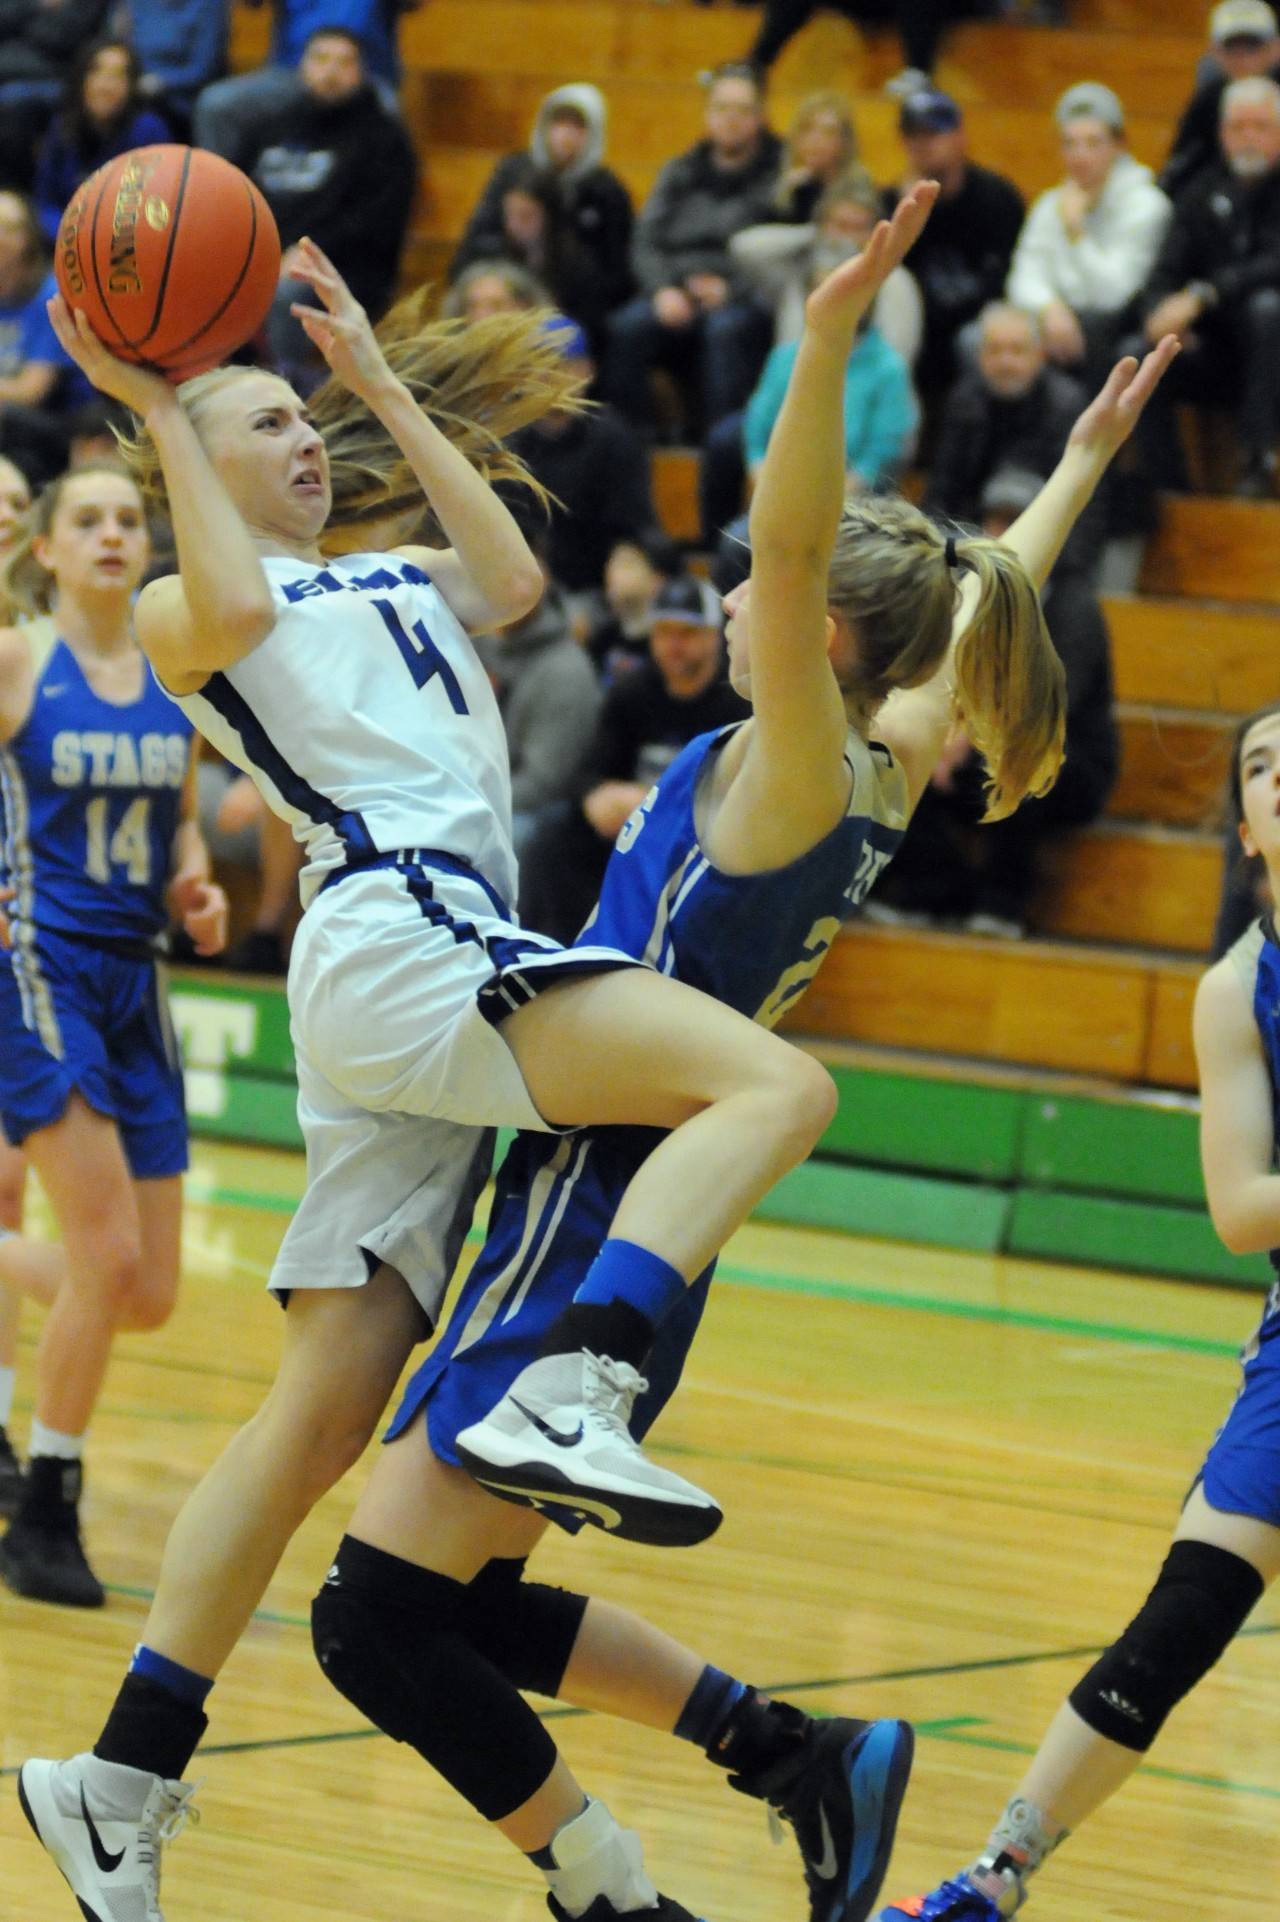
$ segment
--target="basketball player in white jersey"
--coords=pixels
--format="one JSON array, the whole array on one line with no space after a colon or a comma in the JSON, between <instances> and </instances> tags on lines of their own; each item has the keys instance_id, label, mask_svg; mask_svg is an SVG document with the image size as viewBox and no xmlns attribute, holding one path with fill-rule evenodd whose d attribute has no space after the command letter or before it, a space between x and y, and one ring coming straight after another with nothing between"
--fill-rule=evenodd
<instances>
[{"instance_id":1,"label":"basketball player in white jersey","mask_svg":"<svg viewBox=\"0 0 1280 1922\"><path fill-rule=\"evenodd\" d=\"M137 604L137 634L165 687L294 828L304 848L302 925L293 950L289 990L310 1181L271 1278L288 1307L280 1372L264 1405L194 1492L171 1532L144 1637L92 1756L27 1767L22 1790L31 1820L89 1916L159 1922L159 1843L181 1823L191 1791L179 1781L207 1723L202 1704L301 1519L363 1449L412 1346L432 1326L483 1167L476 1150L490 1123L543 1129L629 1122L672 1131L631 1183L597 1263L595 1300L573 1305L567 1342L605 1365L582 1363L584 1408L609 1424L616 1454L709 1532L720 1512L700 1491L643 1461L622 1419L641 1378L625 1358L775 1179L808 1152L833 1114L833 1085L820 1065L716 1002L606 949L562 950L516 925L505 742L495 700L465 632L516 619L541 592L541 574L511 515L482 475L439 428L394 367L434 366L445 425L496 445L532 389L556 401L555 351L523 317L435 335L435 362L391 324L385 356L363 313L320 250L303 244L298 267L323 305L298 314L340 384L326 432L362 436L359 461L333 463L332 482L344 490L374 440L388 477L408 473L449 543L325 560L320 544L331 515L331 456L310 412L279 378L249 369L222 369L176 391L154 374L116 360L59 300L50 313L62 343L100 389L131 407L144 426L132 461L173 521L180 572L148 586ZM469 424L456 371L488 354L496 363L484 433Z\"/></svg>"}]
</instances>

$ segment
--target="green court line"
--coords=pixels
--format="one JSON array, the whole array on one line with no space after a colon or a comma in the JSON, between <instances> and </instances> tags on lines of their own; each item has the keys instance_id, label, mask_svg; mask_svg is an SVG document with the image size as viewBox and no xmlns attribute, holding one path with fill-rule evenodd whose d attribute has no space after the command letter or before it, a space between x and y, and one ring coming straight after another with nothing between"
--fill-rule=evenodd
<instances>
[{"instance_id":1,"label":"green court line","mask_svg":"<svg viewBox=\"0 0 1280 1922\"><path fill-rule=\"evenodd\" d=\"M720 1280L767 1291L846 1301L859 1306L884 1307L936 1316L1222 1359L1235 1359L1239 1353L1240 1343L1053 1314L963 1301L905 1290L874 1287L818 1277L806 1277L722 1262L717 1274ZM242 1189L193 1188L193 1197L210 1203L262 1209L269 1212L291 1212L297 1203L287 1198ZM479 1245L484 1237L474 1228L466 1239Z\"/></svg>"}]
</instances>

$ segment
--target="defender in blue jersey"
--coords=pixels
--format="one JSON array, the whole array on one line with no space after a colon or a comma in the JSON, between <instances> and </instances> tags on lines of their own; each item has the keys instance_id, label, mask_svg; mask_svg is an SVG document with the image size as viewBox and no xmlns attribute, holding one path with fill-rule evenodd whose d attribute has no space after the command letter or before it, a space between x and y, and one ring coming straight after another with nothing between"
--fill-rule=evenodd
<instances>
[{"instance_id":1,"label":"defender in blue jersey","mask_svg":"<svg viewBox=\"0 0 1280 1922\"><path fill-rule=\"evenodd\" d=\"M1053 1851L1125 1783L1147 1755L1169 1714L1214 1666L1280 1570L1280 1283L1279 1279L1268 1292L1258 1327L1242 1353L1242 1385L1195 1478L1155 1585L1135 1619L1071 1690L977 1860L927 1893L882 1909L880 1922L999 1922L1023 1907L1030 1879ZM1201 978L1194 1007L1194 1037L1201 1092L1201 1153L1209 1209L1220 1238L1235 1253L1266 1252L1280 1273L1280 937L1273 912L1256 924ZM1231 795L1244 852L1264 864L1272 899L1280 902L1280 702L1243 720L1233 742Z\"/></svg>"},{"instance_id":2,"label":"defender in blue jersey","mask_svg":"<svg viewBox=\"0 0 1280 1922\"><path fill-rule=\"evenodd\" d=\"M911 1755L911 1731L899 1721L816 1720L770 1700L617 1608L523 1580L525 1560L552 1517L670 1541L681 1535L616 1443L635 1439L674 1387L700 1312L705 1274L652 1323L634 1302L588 1305L613 1317L597 1354L583 1408L573 1383L531 1396L510 1428L514 1465L484 1463L485 1489L451 1463L491 1420L457 1430L514 1380L498 1409L517 1399L532 1370L558 1370L557 1327L580 1307L582 1282L612 1209L611 1195L655 1138L593 1129L552 1145L520 1137L501 1174L489 1241L458 1302L439 1351L416 1377L312 1610L317 1656L339 1690L395 1738L409 1743L516 1846L529 1852L535 1822L560 1812L552 1843L533 1857L548 1877L552 1914L605 1918L651 1906L652 1897L626 1879L593 1904L574 1870L593 1853L600 1817L517 1694L529 1688L676 1732L793 1824L807 1875L812 1922L858 1922L870 1912L885 1869ZM841 921L892 851L953 723L958 696L989 757L1000 806L1053 777L1061 742L1062 674L1044 639L1034 591L1168 358L1168 347L1141 374L1127 364L1081 422L1069 457L1003 549L979 540L950 542L904 503L843 502L839 388L855 326L935 191L926 188L812 299L794 378L753 503L753 579L726 602L732 677L755 705L751 722L692 743L633 817L611 861L599 913L589 930L769 1024L804 990Z\"/></svg>"},{"instance_id":3,"label":"defender in blue jersey","mask_svg":"<svg viewBox=\"0 0 1280 1922\"><path fill-rule=\"evenodd\" d=\"M187 1164L182 1075L157 966L158 943L175 906L207 952L220 944L226 904L211 886L194 814L191 725L160 688L131 634L131 606L148 554L144 508L135 484L120 470L87 468L63 479L41 496L10 577L50 611L25 626L0 631L0 883L6 899L7 940L0 954L0 1122L9 1145L27 1152L58 1218L62 1247L0 1238L0 1281L39 1295L49 1307L37 1361L36 1411L25 1490L0 1550L0 1578L21 1595L78 1606L100 1606L104 1595L84 1556L77 1521L82 1445L116 1328L158 1326L171 1309L177 1284L181 1173Z\"/></svg>"}]
</instances>

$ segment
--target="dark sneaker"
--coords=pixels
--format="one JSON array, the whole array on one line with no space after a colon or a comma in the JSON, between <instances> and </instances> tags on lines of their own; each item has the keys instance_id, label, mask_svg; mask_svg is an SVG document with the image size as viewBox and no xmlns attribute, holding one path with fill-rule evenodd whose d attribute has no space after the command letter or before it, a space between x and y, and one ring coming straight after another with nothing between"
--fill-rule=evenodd
<instances>
[{"instance_id":1,"label":"dark sneaker","mask_svg":"<svg viewBox=\"0 0 1280 1922\"><path fill-rule=\"evenodd\" d=\"M24 1482L22 1467L3 1426L0 1426L0 1517L9 1517L15 1514L20 1504L23 1492Z\"/></svg>"},{"instance_id":2,"label":"dark sneaker","mask_svg":"<svg viewBox=\"0 0 1280 1922\"><path fill-rule=\"evenodd\" d=\"M910 1898L882 1909L877 1922L1002 1922L1022 1904L1023 1890L1011 1886L1009 1893L1014 1898L1012 1906L1005 1908L977 1890L966 1874L945 1881L928 1895Z\"/></svg>"},{"instance_id":3,"label":"dark sneaker","mask_svg":"<svg viewBox=\"0 0 1280 1922\"><path fill-rule=\"evenodd\" d=\"M627 1917L632 1922L638 1917L647 1922L702 1922L687 1910L669 1898L659 1895L656 1907L647 1907L640 1910L618 1910L606 1896L599 1897L575 1922L626 1922ZM548 1906L558 1922L572 1922L569 1913L552 1895L547 1895Z\"/></svg>"},{"instance_id":4,"label":"dark sneaker","mask_svg":"<svg viewBox=\"0 0 1280 1922\"><path fill-rule=\"evenodd\" d=\"M801 1853L810 1900L810 1922L867 1922L886 1874L900 1808L913 1762L914 1735L908 1723L889 1719L868 1722L850 1718L810 1719L799 1748L750 1778L730 1776L732 1785L766 1800L779 1817L791 1824Z\"/></svg>"},{"instance_id":5,"label":"dark sneaker","mask_svg":"<svg viewBox=\"0 0 1280 1922\"><path fill-rule=\"evenodd\" d=\"M105 1603L105 1591L90 1567L79 1535L78 1505L82 1484L82 1464L38 1455L29 1463L21 1505L0 1545L0 1578L16 1595L71 1607L98 1608Z\"/></svg>"},{"instance_id":6,"label":"dark sneaker","mask_svg":"<svg viewBox=\"0 0 1280 1922\"><path fill-rule=\"evenodd\" d=\"M271 930L252 929L224 956L224 965L232 971L271 975L284 975L287 971L287 962L280 936Z\"/></svg>"}]
</instances>

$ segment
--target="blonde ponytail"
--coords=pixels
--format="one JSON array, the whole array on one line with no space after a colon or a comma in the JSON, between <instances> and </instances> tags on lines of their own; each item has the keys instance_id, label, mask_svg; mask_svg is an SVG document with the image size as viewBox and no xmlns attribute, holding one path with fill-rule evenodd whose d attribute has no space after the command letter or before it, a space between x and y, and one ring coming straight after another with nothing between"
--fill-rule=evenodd
<instances>
[{"instance_id":1,"label":"blonde ponytail","mask_svg":"<svg viewBox=\"0 0 1280 1922\"><path fill-rule=\"evenodd\" d=\"M1053 784L1063 761L1066 711L1065 672L1048 633L1038 592L1017 555L998 541L975 537L956 540L956 563L974 572L978 585L978 604L955 649L955 699L960 716L988 771L986 821L1001 819L1011 814L1025 797L1043 795Z\"/></svg>"},{"instance_id":2,"label":"blonde ponytail","mask_svg":"<svg viewBox=\"0 0 1280 1922\"><path fill-rule=\"evenodd\" d=\"M389 365L432 421L489 481L519 487L546 505L546 491L506 443L509 436L555 409L578 411L585 406L581 379L546 327L550 312L499 314L478 322L430 319L431 292L424 288L398 301L375 330ZM329 452L334 511L320 542L329 551L352 546L355 531L395 524L397 540L438 540L439 531L414 472L388 430L350 390L331 375L311 397L310 410ZM134 434L120 437L122 454L148 500L164 505L164 483L157 450L140 423ZM255 370L228 366L180 385L176 396L198 431L210 396Z\"/></svg>"},{"instance_id":3,"label":"blonde ponytail","mask_svg":"<svg viewBox=\"0 0 1280 1922\"><path fill-rule=\"evenodd\" d=\"M861 731L893 689L919 686L939 671L948 656L956 610L958 570L970 569L978 578L978 606L955 650L955 710L985 762L989 778L988 821L1005 817L1029 794L1041 794L1051 786L1062 760L1065 725L1065 676L1046 629L1036 589L1013 551L983 537L954 538L955 571L948 559L948 539L920 510L901 498L856 495L846 500L830 566L827 598L833 614L846 623L855 640L852 659L842 678L849 718Z\"/></svg>"}]
</instances>

